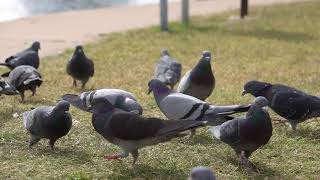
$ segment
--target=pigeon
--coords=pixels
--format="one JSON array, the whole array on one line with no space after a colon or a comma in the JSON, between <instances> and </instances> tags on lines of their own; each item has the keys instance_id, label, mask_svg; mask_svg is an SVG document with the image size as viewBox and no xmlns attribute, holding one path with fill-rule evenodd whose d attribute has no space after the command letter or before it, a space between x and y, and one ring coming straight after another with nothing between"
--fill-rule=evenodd
<instances>
[{"instance_id":1,"label":"pigeon","mask_svg":"<svg viewBox=\"0 0 320 180\"><path fill-rule=\"evenodd\" d=\"M211 95L215 86L215 78L211 69L211 63L210 65L211 57L211 53L208 51L204 51L201 58L196 66L192 69L187 72L182 78L178 86L177 91L177 92L189 95L197 98L203 101Z\"/></svg>"},{"instance_id":2,"label":"pigeon","mask_svg":"<svg viewBox=\"0 0 320 180\"><path fill-rule=\"evenodd\" d=\"M191 120L185 121L169 121L156 118L147 118L132 112L127 112L114 107L107 99L102 97L93 100L91 108L93 112L92 117L92 122L94 129L108 141L113 144L119 146L123 151L122 153L115 155L105 156L105 160L111 160L128 157L129 153L133 156L133 166L138 158L139 154L138 150L146 146L154 145L165 142L177 137L185 136L184 131L204 126L206 125L206 121L195 121Z\"/></svg>"},{"instance_id":3,"label":"pigeon","mask_svg":"<svg viewBox=\"0 0 320 180\"><path fill-rule=\"evenodd\" d=\"M254 101L246 115L246 117L234 119L226 122L218 126L214 126L208 130L213 134L213 136L218 139L232 147L240 158L240 163L250 168L254 168L254 166L248 159L252 153L262 146L268 143L272 135L272 125L270 117L268 113L264 108L267 107L269 102L265 97L259 96Z\"/></svg>"},{"instance_id":4,"label":"pigeon","mask_svg":"<svg viewBox=\"0 0 320 180\"><path fill-rule=\"evenodd\" d=\"M193 168L189 177L188 180L216 180L216 178L214 174L211 169L206 167L200 166Z\"/></svg>"},{"instance_id":5,"label":"pigeon","mask_svg":"<svg viewBox=\"0 0 320 180\"><path fill-rule=\"evenodd\" d=\"M0 80L0 97L2 94L9 95L18 95L19 93L16 89L16 88L9 84L5 81L1 79Z\"/></svg>"},{"instance_id":6,"label":"pigeon","mask_svg":"<svg viewBox=\"0 0 320 180\"><path fill-rule=\"evenodd\" d=\"M118 104L117 108L119 108L125 111L132 112L134 112L141 115L143 111L142 107L141 106L137 101L133 94L129 92L123 90L117 89L100 89L93 91L85 92L78 96L79 95L70 94L66 94L62 96L62 99L69 102L72 105L81 110L90 112L90 110L91 104L94 99L103 97L107 99L111 104L115 106L116 102L116 99L120 96L124 97L120 104L118 99Z\"/></svg>"},{"instance_id":7,"label":"pigeon","mask_svg":"<svg viewBox=\"0 0 320 180\"><path fill-rule=\"evenodd\" d=\"M167 49L162 49L161 52L161 57L157 64L156 63L154 74L154 79L158 79L159 80L165 84L168 85L173 89L175 85L180 79L181 75L181 71L182 67L180 63L177 62L177 61L170 57L170 55Z\"/></svg>"},{"instance_id":8,"label":"pigeon","mask_svg":"<svg viewBox=\"0 0 320 180\"><path fill-rule=\"evenodd\" d=\"M77 87L77 83L76 80L77 80L81 81L82 85L82 89L84 89L85 85L91 76L92 78L94 74L94 64L92 60L86 57L85 52L84 54L83 47L79 45L76 47L72 57L67 64L66 72L73 78L73 86Z\"/></svg>"},{"instance_id":9,"label":"pigeon","mask_svg":"<svg viewBox=\"0 0 320 180\"><path fill-rule=\"evenodd\" d=\"M41 86L39 85L41 85L43 81L40 73L38 70L31 66L25 65L21 65L23 66L19 66L11 71L8 78L8 83L17 89L19 92L23 102L25 98L24 91L26 90L30 90L32 91L32 95L33 97L36 93L36 88Z\"/></svg>"},{"instance_id":10,"label":"pigeon","mask_svg":"<svg viewBox=\"0 0 320 180\"><path fill-rule=\"evenodd\" d=\"M62 100L58 102L55 106L49 106L39 107L29 111L23 113L23 123L26 130L30 133L31 137L29 141L29 148L35 144L40 141L40 139L44 138L49 139L49 145L53 150L56 140L68 134L71 128L72 124L72 118L69 112L70 103Z\"/></svg>"},{"instance_id":11,"label":"pigeon","mask_svg":"<svg viewBox=\"0 0 320 180\"><path fill-rule=\"evenodd\" d=\"M310 95L297 89L283 85L279 84L272 84L253 80L246 83L244 87L243 95L247 94L247 93L251 94L256 97L259 96L263 96L269 100L269 107L275 112L282 117L288 120L293 130L296 130L297 124L302 122L308 119L320 116L320 98L315 96Z\"/></svg>"},{"instance_id":12,"label":"pigeon","mask_svg":"<svg viewBox=\"0 0 320 180\"><path fill-rule=\"evenodd\" d=\"M12 56L8 57L5 61L5 63L0 63L0 65L5 66L12 70L13 69L19 66L24 65L28 65L33 67L37 69L39 68L40 61L39 57L38 52L40 49L40 42L36 41L29 47L29 48ZM8 76L10 72L8 72L1 75L3 77L8 77Z\"/></svg>"},{"instance_id":13,"label":"pigeon","mask_svg":"<svg viewBox=\"0 0 320 180\"><path fill-rule=\"evenodd\" d=\"M250 105L240 105L220 106L216 106L205 102L192 96L172 91L167 87L159 80L152 80L148 83L149 89L149 93L153 92L155 100L159 108L162 112L168 119L177 120L189 120L208 121L208 125L219 125L228 120L233 119L233 117L227 116L236 113L249 111ZM191 137L195 134L195 130L191 130Z\"/></svg>"}]
</instances>

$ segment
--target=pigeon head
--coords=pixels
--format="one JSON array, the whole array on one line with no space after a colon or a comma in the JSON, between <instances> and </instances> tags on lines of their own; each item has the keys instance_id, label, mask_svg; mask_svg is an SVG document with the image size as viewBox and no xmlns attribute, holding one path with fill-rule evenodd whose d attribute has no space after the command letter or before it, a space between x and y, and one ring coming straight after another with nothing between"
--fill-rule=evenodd
<instances>
[{"instance_id":1,"label":"pigeon head","mask_svg":"<svg viewBox=\"0 0 320 180\"><path fill-rule=\"evenodd\" d=\"M202 60L210 62L211 60L211 52L209 51L204 51L202 54Z\"/></svg>"},{"instance_id":2,"label":"pigeon head","mask_svg":"<svg viewBox=\"0 0 320 180\"><path fill-rule=\"evenodd\" d=\"M84 52L83 51L83 47L81 45L77 45L75 48L75 50L74 54L83 54Z\"/></svg>"},{"instance_id":3,"label":"pigeon head","mask_svg":"<svg viewBox=\"0 0 320 180\"><path fill-rule=\"evenodd\" d=\"M166 85L159 80L155 79L154 79L150 81L149 80L148 87L149 85L149 90L148 94L150 94L152 92L156 94L159 94L168 93L170 90Z\"/></svg>"},{"instance_id":4,"label":"pigeon head","mask_svg":"<svg viewBox=\"0 0 320 180\"><path fill-rule=\"evenodd\" d=\"M166 49L161 49L161 56L170 56L169 51Z\"/></svg>"},{"instance_id":5,"label":"pigeon head","mask_svg":"<svg viewBox=\"0 0 320 180\"><path fill-rule=\"evenodd\" d=\"M96 98L92 100L91 105L88 110L93 112L94 113L100 113L113 111L114 107L113 106L108 100L107 98L103 97L98 97L100 98Z\"/></svg>"},{"instance_id":6,"label":"pigeon head","mask_svg":"<svg viewBox=\"0 0 320 180\"><path fill-rule=\"evenodd\" d=\"M200 167L197 167L193 168L189 177L188 180L216 180L216 178L214 174L211 169L210 169L206 167L198 166Z\"/></svg>"},{"instance_id":7,"label":"pigeon head","mask_svg":"<svg viewBox=\"0 0 320 180\"><path fill-rule=\"evenodd\" d=\"M40 42L36 41L34 42L33 43L31 47L34 51L39 51L37 50L41 49L40 44Z\"/></svg>"},{"instance_id":8,"label":"pigeon head","mask_svg":"<svg viewBox=\"0 0 320 180\"><path fill-rule=\"evenodd\" d=\"M69 112L70 104L70 103L64 100L60 100L62 101L59 101L56 105L54 109L61 111L67 112L68 110Z\"/></svg>"},{"instance_id":9,"label":"pigeon head","mask_svg":"<svg viewBox=\"0 0 320 180\"><path fill-rule=\"evenodd\" d=\"M268 106L269 102L268 101L265 97L261 96L258 96L254 101L253 103L259 107L263 108L264 107Z\"/></svg>"},{"instance_id":10,"label":"pigeon head","mask_svg":"<svg viewBox=\"0 0 320 180\"><path fill-rule=\"evenodd\" d=\"M251 94L256 97L259 96L264 95L262 94L264 90L271 86L271 84L269 83L262 82L254 80L247 82L244 86L244 91L243 89L242 95L244 95L248 93Z\"/></svg>"}]
</instances>

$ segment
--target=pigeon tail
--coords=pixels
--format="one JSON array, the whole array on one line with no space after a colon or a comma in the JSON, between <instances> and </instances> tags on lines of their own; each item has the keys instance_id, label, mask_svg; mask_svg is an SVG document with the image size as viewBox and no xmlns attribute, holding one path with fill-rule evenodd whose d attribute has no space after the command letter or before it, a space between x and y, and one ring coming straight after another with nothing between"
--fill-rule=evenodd
<instances>
[{"instance_id":1,"label":"pigeon tail","mask_svg":"<svg viewBox=\"0 0 320 180\"><path fill-rule=\"evenodd\" d=\"M0 76L3 77L8 77L11 71L4 73Z\"/></svg>"},{"instance_id":2,"label":"pigeon tail","mask_svg":"<svg viewBox=\"0 0 320 180\"><path fill-rule=\"evenodd\" d=\"M209 109L207 114L213 113L226 115L234 114L235 113L246 112L250 109L251 105L252 104L247 104L249 105L238 105L222 106L217 106L211 105Z\"/></svg>"},{"instance_id":3,"label":"pigeon tail","mask_svg":"<svg viewBox=\"0 0 320 180\"><path fill-rule=\"evenodd\" d=\"M23 113L22 112L22 117L23 123L25 128L27 128L28 119L30 112L31 111L27 111Z\"/></svg>"},{"instance_id":4,"label":"pigeon tail","mask_svg":"<svg viewBox=\"0 0 320 180\"><path fill-rule=\"evenodd\" d=\"M24 81L24 85L33 84L39 86L42 84L43 80L41 78L37 77L38 78L28 79Z\"/></svg>"},{"instance_id":5,"label":"pigeon tail","mask_svg":"<svg viewBox=\"0 0 320 180\"><path fill-rule=\"evenodd\" d=\"M219 124L219 126L215 126L209 129L210 133L216 138L220 140L221 135L220 131L221 127Z\"/></svg>"},{"instance_id":6,"label":"pigeon tail","mask_svg":"<svg viewBox=\"0 0 320 180\"><path fill-rule=\"evenodd\" d=\"M80 97L80 96L72 94L66 94L62 96L62 99L68 102L75 107L79 109L84 111L88 111L90 112L83 101Z\"/></svg>"},{"instance_id":7,"label":"pigeon tail","mask_svg":"<svg viewBox=\"0 0 320 180\"><path fill-rule=\"evenodd\" d=\"M8 64L6 63L0 63L0 66L7 66L8 68Z\"/></svg>"}]
</instances>

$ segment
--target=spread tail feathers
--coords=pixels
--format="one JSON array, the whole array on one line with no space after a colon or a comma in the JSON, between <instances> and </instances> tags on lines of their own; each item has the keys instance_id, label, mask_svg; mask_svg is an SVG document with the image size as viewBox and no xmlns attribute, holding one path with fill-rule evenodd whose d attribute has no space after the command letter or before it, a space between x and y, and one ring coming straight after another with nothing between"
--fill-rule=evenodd
<instances>
[{"instance_id":1,"label":"spread tail feathers","mask_svg":"<svg viewBox=\"0 0 320 180\"><path fill-rule=\"evenodd\" d=\"M209 129L209 130L213 136L220 140L221 135L220 132L221 126L215 126Z\"/></svg>"},{"instance_id":2,"label":"spread tail feathers","mask_svg":"<svg viewBox=\"0 0 320 180\"><path fill-rule=\"evenodd\" d=\"M90 112L86 106L85 104L80 97L80 96L72 94L66 94L62 96L62 99L68 102L75 107L81 110Z\"/></svg>"},{"instance_id":3,"label":"spread tail feathers","mask_svg":"<svg viewBox=\"0 0 320 180\"><path fill-rule=\"evenodd\" d=\"M207 125L207 121L203 121L185 120L180 120L176 121L168 121L168 122L163 128L158 131L157 136L167 136L175 137L176 135L178 138L180 133L188 130L195 129L199 127L202 127Z\"/></svg>"}]
</instances>

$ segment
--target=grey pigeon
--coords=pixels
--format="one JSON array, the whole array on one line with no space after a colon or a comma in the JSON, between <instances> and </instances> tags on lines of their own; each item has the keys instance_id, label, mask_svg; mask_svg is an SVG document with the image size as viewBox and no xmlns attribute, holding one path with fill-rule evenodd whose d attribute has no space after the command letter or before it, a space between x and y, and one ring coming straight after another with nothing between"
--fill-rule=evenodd
<instances>
[{"instance_id":1,"label":"grey pigeon","mask_svg":"<svg viewBox=\"0 0 320 180\"><path fill-rule=\"evenodd\" d=\"M82 89L84 89L85 85L90 78L93 77L94 73L94 65L93 61L86 56L83 50L83 47L79 45L80 46L76 46L75 50L72 57L68 63L67 64L67 68L66 70L69 75L73 78L73 86L77 87L77 83L76 80L77 80L81 81L82 85Z\"/></svg>"},{"instance_id":2,"label":"grey pigeon","mask_svg":"<svg viewBox=\"0 0 320 180\"><path fill-rule=\"evenodd\" d=\"M173 89L176 83L180 80L181 74L181 69L182 67L180 63L179 63L171 57L167 49L162 49L161 52L161 57L159 61L157 63L155 67L154 75L154 79L157 79L169 86Z\"/></svg>"},{"instance_id":3,"label":"grey pigeon","mask_svg":"<svg viewBox=\"0 0 320 180\"><path fill-rule=\"evenodd\" d=\"M68 134L71 128L72 124L72 120L69 110L70 104L65 101L60 101L54 106L50 106L40 107L23 113L23 123L26 130L30 133L31 137L29 141L29 147L37 143L40 139L44 138L49 139L49 144L53 150L56 140Z\"/></svg>"},{"instance_id":4,"label":"grey pigeon","mask_svg":"<svg viewBox=\"0 0 320 180\"><path fill-rule=\"evenodd\" d=\"M216 178L214 174L211 169L206 167L200 166L193 168L189 177L188 180L216 180Z\"/></svg>"},{"instance_id":5,"label":"grey pigeon","mask_svg":"<svg viewBox=\"0 0 320 180\"><path fill-rule=\"evenodd\" d=\"M198 63L194 68L190 70L184 75L179 84L177 91L178 92L192 96L197 98L203 101L211 95L215 86L215 78L212 71L210 62L211 60L211 53L208 51L204 51L201 58Z\"/></svg>"},{"instance_id":6,"label":"grey pigeon","mask_svg":"<svg viewBox=\"0 0 320 180\"><path fill-rule=\"evenodd\" d=\"M5 81L1 79L0 80L0 95L4 94L7 95L18 95L19 93L16 89L16 88L9 84Z\"/></svg>"},{"instance_id":7,"label":"grey pigeon","mask_svg":"<svg viewBox=\"0 0 320 180\"><path fill-rule=\"evenodd\" d=\"M105 160L110 160L128 157L129 153L133 156L133 165L138 158L139 154L138 150L146 146L154 145L165 142L177 137L181 137L185 135L182 132L187 130L205 126L206 122L192 121L193 120L185 121L168 121L155 118L147 118L135 113L123 111L123 110L115 108L106 98L96 98L92 103L92 111L93 109L92 121L94 129L107 140L111 143L120 147L123 151L122 153L115 155L105 156Z\"/></svg>"},{"instance_id":8,"label":"grey pigeon","mask_svg":"<svg viewBox=\"0 0 320 180\"><path fill-rule=\"evenodd\" d=\"M36 93L36 88L41 86L39 85L41 85L43 81L40 73L38 70L31 66L25 65L21 65L23 66L19 66L11 71L8 78L8 83L16 88L19 92L23 102L25 98L24 91L29 90L30 90L32 91L32 95L33 97Z\"/></svg>"},{"instance_id":9,"label":"grey pigeon","mask_svg":"<svg viewBox=\"0 0 320 180\"><path fill-rule=\"evenodd\" d=\"M246 83L244 87L243 95L249 93L256 97L258 96L262 96L266 97L269 101L269 107L275 112L282 117L288 120L293 130L296 130L297 124L302 122L308 119L320 116L320 98L315 96L310 95L297 89L283 85L279 84L272 84L253 80Z\"/></svg>"},{"instance_id":10,"label":"grey pigeon","mask_svg":"<svg viewBox=\"0 0 320 180\"><path fill-rule=\"evenodd\" d=\"M226 122L221 125L210 128L209 131L218 139L222 141L232 147L240 158L240 162L244 165L250 168L254 168L254 166L248 159L252 153L262 146L268 143L272 135L272 125L270 117L268 113L264 108L268 106L268 100L262 96L256 98L246 116L246 117L234 119Z\"/></svg>"},{"instance_id":11,"label":"grey pigeon","mask_svg":"<svg viewBox=\"0 0 320 180\"><path fill-rule=\"evenodd\" d=\"M25 51L20 52L15 55L8 57L5 61L5 63L0 63L0 65L5 66L11 69L11 70L19 66L24 65L29 65L37 69L39 68L40 61L39 57L38 52L40 49L40 44L38 41L34 41L30 48L23 50ZM10 72L8 72L1 75L2 77L6 77L8 76Z\"/></svg>"},{"instance_id":12,"label":"grey pigeon","mask_svg":"<svg viewBox=\"0 0 320 180\"><path fill-rule=\"evenodd\" d=\"M81 110L90 112L90 109L92 101L97 98L101 98L103 97L107 99L111 104L125 111L139 113L137 114L142 114L143 110L141 106L137 101L133 94L129 92L123 90L117 89L98 89L100 90L91 91L82 93L80 96L72 94L66 94L62 96L62 99L67 101L72 105ZM124 97L121 101L117 101L118 104L116 104L116 99L120 96Z\"/></svg>"}]
</instances>

